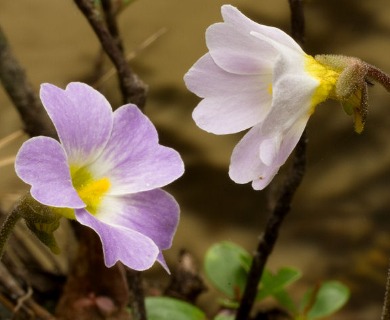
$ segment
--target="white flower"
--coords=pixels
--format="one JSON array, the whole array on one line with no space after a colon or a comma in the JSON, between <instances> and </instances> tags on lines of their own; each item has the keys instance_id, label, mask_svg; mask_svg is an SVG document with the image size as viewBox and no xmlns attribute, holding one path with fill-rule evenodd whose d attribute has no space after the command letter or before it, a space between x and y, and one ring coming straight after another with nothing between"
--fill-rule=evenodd
<instances>
[{"instance_id":1,"label":"white flower","mask_svg":"<svg viewBox=\"0 0 390 320\"><path fill-rule=\"evenodd\" d=\"M339 71L320 63L305 53L291 37L279 29L258 24L249 19L234 7L225 4L221 9L224 22L211 25L206 32L206 41L209 52L199 59L185 76L185 83L189 89L203 99L193 112L193 117L198 127L215 134L231 134L251 128L235 148L232 155L229 173L231 179L237 183L245 183L252 182L253 189L260 190L267 186L287 159L295 147L315 106L334 94L334 88L339 76Z\"/></svg>"}]
</instances>

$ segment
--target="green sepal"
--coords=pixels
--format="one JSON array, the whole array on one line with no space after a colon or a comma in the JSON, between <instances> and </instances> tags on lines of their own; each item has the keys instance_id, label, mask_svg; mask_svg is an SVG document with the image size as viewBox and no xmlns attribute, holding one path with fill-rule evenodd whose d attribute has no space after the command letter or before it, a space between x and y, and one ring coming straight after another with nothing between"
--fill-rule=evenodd
<instances>
[{"instance_id":1,"label":"green sepal","mask_svg":"<svg viewBox=\"0 0 390 320\"><path fill-rule=\"evenodd\" d=\"M18 213L25 221L27 226L40 241L50 249L53 253L57 254L61 253L53 234L55 230L57 230L60 224L61 215L56 214L52 208L48 206L42 204L37 201L29 194L22 200Z\"/></svg>"},{"instance_id":2,"label":"green sepal","mask_svg":"<svg viewBox=\"0 0 390 320\"><path fill-rule=\"evenodd\" d=\"M26 220L26 224L27 226L41 242L45 245L50 249L52 253L56 254L60 254L60 250L53 234L53 232L54 231L59 227L60 223L59 221L48 224L49 223L35 223L31 221ZM49 231L49 230L53 229L53 231Z\"/></svg>"}]
</instances>

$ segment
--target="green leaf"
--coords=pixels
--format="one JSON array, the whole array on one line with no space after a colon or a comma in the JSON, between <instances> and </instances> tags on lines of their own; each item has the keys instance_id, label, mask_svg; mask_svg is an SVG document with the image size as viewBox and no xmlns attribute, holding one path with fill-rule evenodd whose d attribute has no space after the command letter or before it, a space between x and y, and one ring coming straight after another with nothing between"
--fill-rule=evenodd
<instances>
[{"instance_id":1,"label":"green leaf","mask_svg":"<svg viewBox=\"0 0 390 320\"><path fill-rule=\"evenodd\" d=\"M186 302L177 299L165 297L146 297L145 302L148 320L205 320L206 318L205 314L201 310L194 306Z\"/></svg>"},{"instance_id":2,"label":"green leaf","mask_svg":"<svg viewBox=\"0 0 390 320\"><path fill-rule=\"evenodd\" d=\"M323 283L317 292L313 304L307 313L307 319L310 320L319 319L323 318L332 314L341 308L348 300L350 295L350 291L346 286L341 283L337 281L328 281Z\"/></svg>"},{"instance_id":3,"label":"green leaf","mask_svg":"<svg viewBox=\"0 0 390 320\"><path fill-rule=\"evenodd\" d=\"M279 269L276 274L272 274L268 269L264 270L263 275L261 281L261 286L257 295L257 299L261 300L270 295L274 295L301 277L301 272L297 269L286 267L282 267L284 268Z\"/></svg>"},{"instance_id":4,"label":"green leaf","mask_svg":"<svg viewBox=\"0 0 390 320\"><path fill-rule=\"evenodd\" d=\"M297 308L289 294L284 290L281 290L276 293L273 294L273 295L280 305L293 314L296 314L297 312Z\"/></svg>"},{"instance_id":5,"label":"green leaf","mask_svg":"<svg viewBox=\"0 0 390 320\"><path fill-rule=\"evenodd\" d=\"M222 242L212 246L206 253L204 265L205 271L208 278L214 286L226 295L230 299L238 301L240 298L243 292L247 277L247 273L248 263L251 259L249 253L242 248L230 242Z\"/></svg>"}]
</instances>

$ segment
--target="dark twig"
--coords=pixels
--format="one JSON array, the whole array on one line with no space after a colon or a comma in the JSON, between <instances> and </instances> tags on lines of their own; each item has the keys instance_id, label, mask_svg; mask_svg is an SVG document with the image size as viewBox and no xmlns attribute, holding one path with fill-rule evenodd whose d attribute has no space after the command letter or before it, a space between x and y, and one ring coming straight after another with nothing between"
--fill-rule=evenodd
<instances>
[{"instance_id":1,"label":"dark twig","mask_svg":"<svg viewBox=\"0 0 390 320\"><path fill-rule=\"evenodd\" d=\"M196 262L194 258L190 253L185 250L181 250L179 254L179 262L177 266L171 276L169 285L165 290L164 295L172 297L189 302L190 303L195 303L196 300L201 293L207 290L204 282L200 275Z\"/></svg>"},{"instance_id":2,"label":"dark twig","mask_svg":"<svg viewBox=\"0 0 390 320\"><path fill-rule=\"evenodd\" d=\"M74 0L74 1L86 18L90 24L100 41L103 48L117 69L120 86L125 103L135 103L139 108L143 109L146 99L146 86L130 68L122 52L119 48L115 40L106 27L103 22L99 12L90 0Z\"/></svg>"},{"instance_id":3,"label":"dark twig","mask_svg":"<svg viewBox=\"0 0 390 320\"><path fill-rule=\"evenodd\" d=\"M7 93L16 107L24 124L24 129L29 136L44 135L54 137L56 136L54 128L49 119L47 114L44 110L35 92L27 78L24 70L15 57L4 34L0 26L0 79Z\"/></svg>"},{"instance_id":4,"label":"dark twig","mask_svg":"<svg viewBox=\"0 0 390 320\"><path fill-rule=\"evenodd\" d=\"M303 1L301 0L289 0L290 9L291 17L291 34L294 39L301 45L303 45L305 41L305 23L303 5Z\"/></svg>"},{"instance_id":5,"label":"dark twig","mask_svg":"<svg viewBox=\"0 0 390 320\"><path fill-rule=\"evenodd\" d=\"M117 26L115 14L111 5L110 0L102 0L102 3L107 25L107 28L102 21L99 13L93 5L92 1L88 0L74 0L77 5L89 22L100 41L103 48L112 61L116 68L121 89L123 100L126 103L135 103L139 108L143 109L146 99L146 86L130 68L126 60L121 43L119 32ZM131 302L132 306L132 313L135 320L147 320L141 274L140 272L128 270L127 275L129 286L133 295Z\"/></svg>"},{"instance_id":6,"label":"dark twig","mask_svg":"<svg viewBox=\"0 0 390 320\"><path fill-rule=\"evenodd\" d=\"M119 49L123 52L124 52L124 50L121 38L120 38L118 26L116 17L117 13L114 9L112 5L112 0L101 0L103 10L107 27L112 37L114 38L117 45Z\"/></svg>"},{"instance_id":7,"label":"dark twig","mask_svg":"<svg viewBox=\"0 0 390 320\"><path fill-rule=\"evenodd\" d=\"M248 320L250 312L253 306L256 297L258 285L267 261L275 245L279 232L280 227L286 216L290 210L293 197L303 178L306 164L306 134L304 131L297 145L295 150L293 163L277 202L266 224L264 233L260 239L258 246L254 255L251 267L248 275L247 282L235 320ZM304 39L304 20L302 4L302 0L289 0L292 17L292 33L295 39L302 44Z\"/></svg>"},{"instance_id":8,"label":"dark twig","mask_svg":"<svg viewBox=\"0 0 390 320\"><path fill-rule=\"evenodd\" d=\"M129 286L132 293L132 310L133 320L147 320L146 310L145 305L144 292L142 282L141 272L127 269L126 275L127 275Z\"/></svg>"},{"instance_id":9,"label":"dark twig","mask_svg":"<svg viewBox=\"0 0 390 320\"><path fill-rule=\"evenodd\" d=\"M382 312L381 320L390 320L390 268L389 266L388 272L386 284L385 294Z\"/></svg>"}]
</instances>

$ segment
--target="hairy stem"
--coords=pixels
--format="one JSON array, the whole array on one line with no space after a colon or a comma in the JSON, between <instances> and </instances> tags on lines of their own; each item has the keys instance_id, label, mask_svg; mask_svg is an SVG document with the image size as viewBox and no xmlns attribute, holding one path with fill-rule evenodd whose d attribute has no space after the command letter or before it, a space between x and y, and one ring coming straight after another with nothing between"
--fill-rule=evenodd
<instances>
[{"instance_id":1,"label":"hairy stem","mask_svg":"<svg viewBox=\"0 0 390 320\"><path fill-rule=\"evenodd\" d=\"M390 92L390 76L385 73L379 69L374 66L367 64L366 63L367 69L367 76L372 79L376 81L382 85L386 90Z\"/></svg>"},{"instance_id":2,"label":"hairy stem","mask_svg":"<svg viewBox=\"0 0 390 320\"><path fill-rule=\"evenodd\" d=\"M259 281L260 281L266 264L276 242L282 222L290 210L293 197L303 178L306 165L306 132L304 132L301 137L295 149L293 164L285 182L276 204L266 224L264 232L257 246L249 272L245 289L236 316L236 320L248 320L252 308L256 298ZM303 9L301 0L289 0L291 10L292 22L292 33L298 42L303 43L304 37L304 20Z\"/></svg>"},{"instance_id":3,"label":"hairy stem","mask_svg":"<svg viewBox=\"0 0 390 320\"><path fill-rule=\"evenodd\" d=\"M86 18L100 41L103 48L117 69L120 86L124 100L124 103L135 103L141 110L144 106L146 101L146 86L131 69L128 64L123 53L103 22L99 12L94 6L92 1L88 0L74 0L74 1Z\"/></svg>"},{"instance_id":4,"label":"hairy stem","mask_svg":"<svg viewBox=\"0 0 390 320\"><path fill-rule=\"evenodd\" d=\"M15 205L17 206L9 213L0 229L0 259L1 259L4 253L7 242L9 238L12 233L15 226L21 217L19 213L19 205Z\"/></svg>"}]
</instances>

